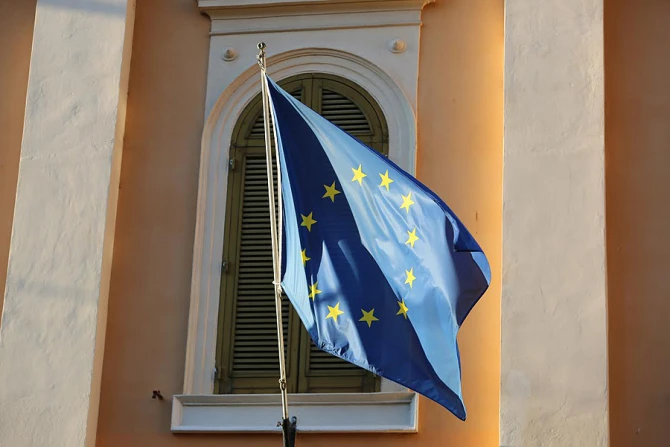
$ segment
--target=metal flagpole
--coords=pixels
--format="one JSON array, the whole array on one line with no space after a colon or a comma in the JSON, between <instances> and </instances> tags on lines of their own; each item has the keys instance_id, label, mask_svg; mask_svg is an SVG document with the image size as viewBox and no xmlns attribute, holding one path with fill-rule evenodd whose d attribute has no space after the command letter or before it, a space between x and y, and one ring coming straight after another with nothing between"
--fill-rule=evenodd
<instances>
[{"instance_id":1,"label":"metal flagpole","mask_svg":"<svg viewBox=\"0 0 670 447\"><path fill-rule=\"evenodd\" d=\"M283 447L295 447L296 421L295 417L289 421L286 370L283 331L281 296L282 292L281 285L281 225L278 225L275 210L275 195L272 164L272 154L270 128L270 119L269 94L266 73L265 43L261 42L257 46L259 50L258 61L261 71L261 84L263 108L266 156L271 228L272 253L274 277L273 283L275 295L276 318L278 342L280 373L279 384L281 392L282 408L282 418L281 425L283 433ZM279 157L277 154L276 159L278 182L278 190L277 199L278 203L279 219L282 218L281 174ZM277 147L277 136L275 131L275 147Z\"/></svg>"}]
</instances>

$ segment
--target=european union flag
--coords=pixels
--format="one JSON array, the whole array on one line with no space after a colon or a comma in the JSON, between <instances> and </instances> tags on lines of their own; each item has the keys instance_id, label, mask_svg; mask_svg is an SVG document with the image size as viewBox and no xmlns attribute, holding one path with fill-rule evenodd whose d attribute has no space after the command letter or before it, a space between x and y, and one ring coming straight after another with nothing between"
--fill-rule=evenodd
<instances>
[{"instance_id":1,"label":"european union flag","mask_svg":"<svg viewBox=\"0 0 670 447\"><path fill-rule=\"evenodd\" d=\"M486 290L490 282L490 267L481 249L468 231L440 198L388 159L358 141L301 103L268 79L268 83L280 158L282 179L284 252L282 270L282 286L314 341L320 349L407 387L441 404L462 420L466 417L461 390L461 370L456 336L459 328L471 309Z\"/></svg>"}]
</instances>

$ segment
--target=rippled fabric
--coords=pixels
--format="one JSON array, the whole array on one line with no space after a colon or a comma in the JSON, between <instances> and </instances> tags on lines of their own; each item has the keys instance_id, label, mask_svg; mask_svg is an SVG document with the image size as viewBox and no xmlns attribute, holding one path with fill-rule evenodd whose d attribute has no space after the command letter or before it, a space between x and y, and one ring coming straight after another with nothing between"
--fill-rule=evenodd
<instances>
[{"instance_id":1,"label":"rippled fabric","mask_svg":"<svg viewBox=\"0 0 670 447\"><path fill-rule=\"evenodd\" d=\"M456 336L464 319L490 285L490 269L487 259L476 241L445 203L424 185L383 156L359 142L289 95L268 78L268 83L280 158L284 207L282 286L315 343L320 349L407 387L439 403L463 421L466 417L461 388L461 368Z\"/></svg>"}]
</instances>

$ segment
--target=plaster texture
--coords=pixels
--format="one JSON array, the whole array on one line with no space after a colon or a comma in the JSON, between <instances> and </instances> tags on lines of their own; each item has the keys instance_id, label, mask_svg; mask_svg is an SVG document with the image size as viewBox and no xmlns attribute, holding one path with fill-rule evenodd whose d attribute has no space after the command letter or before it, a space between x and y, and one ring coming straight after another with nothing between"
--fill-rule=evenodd
<instances>
[{"instance_id":1,"label":"plaster texture","mask_svg":"<svg viewBox=\"0 0 670 447\"><path fill-rule=\"evenodd\" d=\"M547 447L608 446L608 420L604 171L604 103L603 0L507 0L506 4L503 217L502 354L501 373L500 446L512 447L541 445Z\"/></svg>"},{"instance_id":2,"label":"plaster texture","mask_svg":"<svg viewBox=\"0 0 670 447\"><path fill-rule=\"evenodd\" d=\"M108 0L103 3L72 0L38 0L37 4L13 224L9 253L4 305L0 335L0 447L57 446L78 447L95 444L99 385L105 333L107 295L114 228L127 84L134 5L126 0Z\"/></svg>"}]
</instances>

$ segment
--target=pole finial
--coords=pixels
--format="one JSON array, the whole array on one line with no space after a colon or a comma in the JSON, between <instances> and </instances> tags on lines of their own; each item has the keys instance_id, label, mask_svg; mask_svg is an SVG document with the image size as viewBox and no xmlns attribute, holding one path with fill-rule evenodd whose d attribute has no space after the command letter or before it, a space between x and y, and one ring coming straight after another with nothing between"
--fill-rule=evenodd
<instances>
[{"instance_id":1,"label":"pole finial","mask_svg":"<svg viewBox=\"0 0 670 447\"><path fill-rule=\"evenodd\" d=\"M265 48L268 46L263 42L259 42L257 45L259 52L257 56L258 64L263 72L266 68L266 63Z\"/></svg>"}]
</instances>

